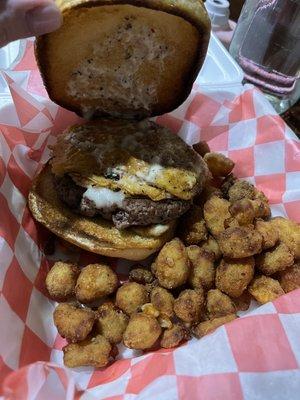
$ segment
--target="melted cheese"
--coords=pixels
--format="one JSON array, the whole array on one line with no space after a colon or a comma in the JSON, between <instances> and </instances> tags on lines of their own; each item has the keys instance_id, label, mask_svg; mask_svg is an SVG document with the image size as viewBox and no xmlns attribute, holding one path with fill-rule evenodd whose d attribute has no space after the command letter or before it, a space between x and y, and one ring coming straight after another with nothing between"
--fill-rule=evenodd
<instances>
[{"instance_id":1,"label":"melted cheese","mask_svg":"<svg viewBox=\"0 0 300 400\"><path fill-rule=\"evenodd\" d=\"M138 177L144 180L149 183L154 184L155 184L157 176L163 172L163 167L158 164L152 164L154 165L150 165L146 173L142 171L137 171L136 174Z\"/></svg>"},{"instance_id":2,"label":"melted cheese","mask_svg":"<svg viewBox=\"0 0 300 400\"><path fill-rule=\"evenodd\" d=\"M124 193L120 191L116 192L106 188L96 188L92 186L89 186L85 192L84 191L83 197L94 202L96 207L99 209L104 208L109 208L113 206L117 206L121 207L123 201L125 197Z\"/></svg>"},{"instance_id":3,"label":"melted cheese","mask_svg":"<svg viewBox=\"0 0 300 400\"><path fill-rule=\"evenodd\" d=\"M126 196L144 196L156 201L174 197L186 200L192 199L199 187L200 180L205 176L204 163L195 152L182 143L181 139L166 131L163 127L148 125L144 129L141 123L137 124L112 121L105 121L98 125L93 124L73 127L71 131L59 136L57 143L53 150L53 156L51 160L52 172L58 176L69 174L82 187L95 186L109 189L115 191L121 190ZM200 174L201 168L204 172Z\"/></svg>"}]
</instances>

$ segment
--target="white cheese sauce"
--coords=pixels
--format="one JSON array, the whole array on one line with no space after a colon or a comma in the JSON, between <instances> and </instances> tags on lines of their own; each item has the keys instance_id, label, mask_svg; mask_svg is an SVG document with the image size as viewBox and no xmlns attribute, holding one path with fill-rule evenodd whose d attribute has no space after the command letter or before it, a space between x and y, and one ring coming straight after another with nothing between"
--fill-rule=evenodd
<instances>
[{"instance_id":1,"label":"white cheese sauce","mask_svg":"<svg viewBox=\"0 0 300 400\"><path fill-rule=\"evenodd\" d=\"M166 232L169 228L169 226L167 225L159 224L155 224L151 229L149 233L153 236L157 237L161 235Z\"/></svg>"},{"instance_id":2,"label":"white cheese sauce","mask_svg":"<svg viewBox=\"0 0 300 400\"><path fill-rule=\"evenodd\" d=\"M87 190L84 192L83 197L94 202L96 207L99 209L104 208L108 208L113 206L117 206L121 207L122 203L125 198L124 192L120 191L116 192L106 188L98 188L91 186L89 186Z\"/></svg>"}]
</instances>

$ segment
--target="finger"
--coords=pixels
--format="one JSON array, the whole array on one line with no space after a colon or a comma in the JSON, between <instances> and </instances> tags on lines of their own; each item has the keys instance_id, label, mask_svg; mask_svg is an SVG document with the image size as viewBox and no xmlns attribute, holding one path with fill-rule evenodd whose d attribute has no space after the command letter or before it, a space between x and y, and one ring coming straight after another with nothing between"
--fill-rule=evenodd
<instances>
[{"instance_id":1,"label":"finger","mask_svg":"<svg viewBox=\"0 0 300 400\"><path fill-rule=\"evenodd\" d=\"M5 10L0 13L0 47L11 41L22 38L33 36L38 36L42 34L50 32L59 28L62 22L62 17L59 10L52 0L22 0L24 1L16 0L9 0L6 5Z\"/></svg>"},{"instance_id":2,"label":"finger","mask_svg":"<svg viewBox=\"0 0 300 400\"><path fill-rule=\"evenodd\" d=\"M55 4L48 4L48 5L35 8L31 10L26 13L26 24L31 34L36 36L50 32L55 30L59 28L62 22L62 18L61 14L59 10Z\"/></svg>"}]
</instances>

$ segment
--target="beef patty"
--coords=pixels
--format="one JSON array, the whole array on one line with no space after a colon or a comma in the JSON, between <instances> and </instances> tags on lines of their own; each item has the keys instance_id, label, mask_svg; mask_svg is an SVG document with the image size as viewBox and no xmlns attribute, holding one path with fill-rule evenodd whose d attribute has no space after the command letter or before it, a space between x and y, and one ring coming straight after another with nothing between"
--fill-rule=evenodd
<instances>
[{"instance_id":1,"label":"beef patty","mask_svg":"<svg viewBox=\"0 0 300 400\"><path fill-rule=\"evenodd\" d=\"M191 202L178 199L170 199L159 201L153 201L147 198L141 198L131 197L125 198L120 206L115 206L101 208L97 208L94 202L82 196L87 189L78 185L67 175L61 178L55 178L55 184L59 198L66 204L75 211L85 216L92 217L96 215L100 215L107 220L111 220L118 229L123 229L132 226L144 226L148 225L168 222L177 218L184 214L191 207Z\"/></svg>"}]
</instances>

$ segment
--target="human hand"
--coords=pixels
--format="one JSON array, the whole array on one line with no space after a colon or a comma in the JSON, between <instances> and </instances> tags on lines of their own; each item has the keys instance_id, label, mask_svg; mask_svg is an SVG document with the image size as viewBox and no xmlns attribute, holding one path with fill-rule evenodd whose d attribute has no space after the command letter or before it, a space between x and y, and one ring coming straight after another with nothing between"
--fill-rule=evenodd
<instances>
[{"instance_id":1,"label":"human hand","mask_svg":"<svg viewBox=\"0 0 300 400\"><path fill-rule=\"evenodd\" d=\"M59 28L62 22L62 17L60 12L53 0L0 0L0 48L11 41L32 36L36 36L53 31Z\"/></svg>"}]
</instances>

